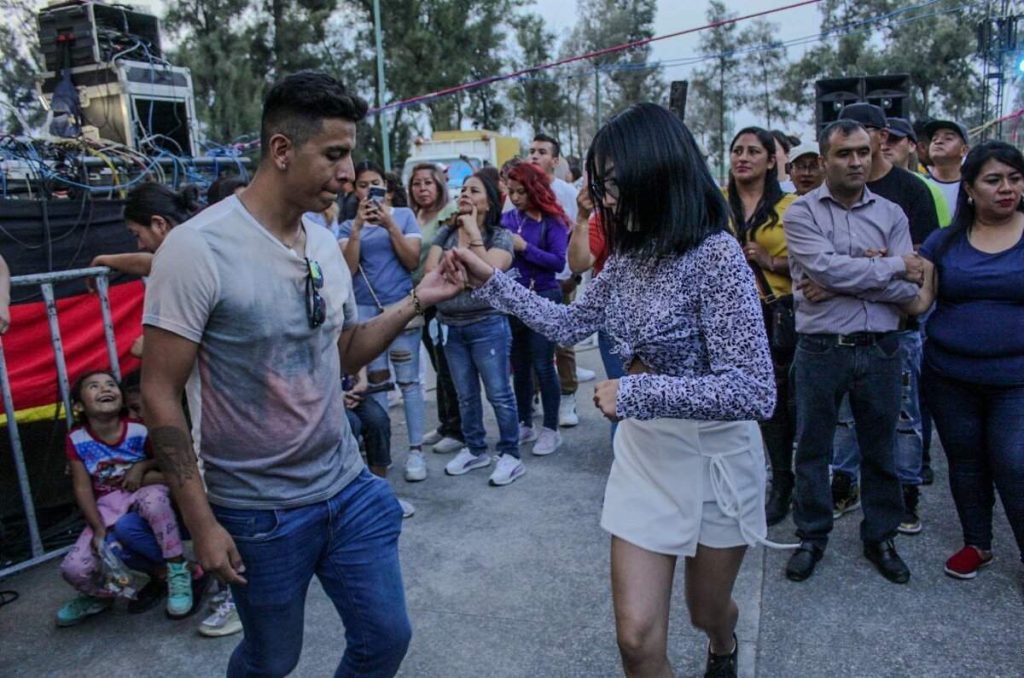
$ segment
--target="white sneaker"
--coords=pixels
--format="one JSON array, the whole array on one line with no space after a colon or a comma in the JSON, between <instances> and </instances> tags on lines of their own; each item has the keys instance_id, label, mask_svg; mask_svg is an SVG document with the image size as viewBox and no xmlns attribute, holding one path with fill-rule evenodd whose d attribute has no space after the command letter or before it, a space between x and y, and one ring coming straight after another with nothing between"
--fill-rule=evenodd
<instances>
[{"instance_id":1,"label":"white sneaker","mask_svg":"<svg viewBox=\"0 0 1024 678\"><path fill-rule=\"evenodd\" d=\"M445 436L432 445L433 452L441 454L446 454L456 452L464 446L463 442L457 439Z\"/></svg>"},{"instance_id":2,"label":"white sneaker","mask_svg":"<svg viewBox=\"0 0 1024 678\"><path fill-rule=\"evenodd\" d=\"M423 443L427 445L434 445L444 438L439 429L435 429L427 433L423 437Z\"/></svg>"},{"instance_id":3,"label":"white sneaker","mask_svg":"<svg viewBox=\"0 0 1024 678\"><path fill-rule=\"evenodd\" d=\"M520 460L509 454L503 454L499 459L494 470L490 476L489 483L493 486L504 486L510 484L526 473L525 467Z\"/></svg>"},{"instance_id":4,"label":"white sneaker","mask_svg":"<svg viewBox=\"0 0 1024 678\"><path fill-rule=\"evenodd\" d=\"M415 513L416 510L413 504L398 497L398 501L401 507L403 514L403 519L411 518Z\"/></svg>"},{"instance_id":5,"label":"white sneaker","mask_svg":"<svg viewBox=\"0 0 1024 678\"><path fill-rule=\"evenodd\" d=\"M559 408L559 425L563 427L572 427L578 425L579 419L576 409L576 398L575 394L561 396Z\"/></svg>"},{"instance_id":6,"label":"white sneaker","mask_svg":"<svg viewBox=\"0 0 1024 678\"><path fill-rule=\"evenodd\" d=\"M229 597L209 616L203 620L198 628L199 634L208 637L221 637L238 633L243 629L234 601Z\"/></svg>"},{"instance_id":7,"label":"white sneaker","mask_svg":"<svg viewBox=\"0 0 1024 678\"><path fill-rule=\"evenodd\" d=\"M404 470L404 475L407 482L415 482L425 480L427 476L427 466L422 452L418 450L414 450L410 449L406 458Z\"/></svg>"},{"instance_id":8,"label":"white sneaker","mask_svg":"<svg viewBox=\"0 0 1024 678\"><path fill-rule=\"evenodd\" d=\"M524 424L519 424L519 442L521 445L536 441L538 437L536 430L533 426L528 426Z\"/></svg>"},{"instance_id":9,"label":"white sneaker","mask_svg":"<svg viewBox=\"0 0 1024 678\"><path fill-rule=\"evenodd\" d=\"M468 448L464 447L445 467L446 474L453 476L457 476L462 475L478 468L488 467L491 463L491 457L486 453L476 456L471 453Z\"/></svg>"},{"instance_id":10,"label":"white sneaker","mask_svg":"<svg viewBox=\"0 0 1024 678\"><path fill-rule=\"evenodd\" d=\"M576 371L577 381L582 383L594 380L596 377L596 372L579 366L577 366Z\"/></svg>"},{"instance_id":11,"label":"white sneaker","mask_svg":"<svg viewBox=\"0 0 1024 678\"><path fill-rule=\"evenodd\" d=\"M541 432L536 443L532 449L532 453L537 456L546 456L551 454L559 448L562 442L560 432L544 427Z\"/></svg>"}]
</instances>

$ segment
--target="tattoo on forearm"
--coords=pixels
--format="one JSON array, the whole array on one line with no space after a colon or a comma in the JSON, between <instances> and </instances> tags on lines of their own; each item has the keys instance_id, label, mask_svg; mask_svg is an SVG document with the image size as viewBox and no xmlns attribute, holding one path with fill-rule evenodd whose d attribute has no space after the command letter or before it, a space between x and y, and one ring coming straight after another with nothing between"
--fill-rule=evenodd
<instances>
[{"instance_id":1,"label":"tattoo on forearm","mask_svg":"<svg viewBox=\"0 0 1024 678\"><path fill-rule=\"evenodd\" d=\"M179 488L184 486L187 482L198 476L198 468L195 454L190 444L188 436L184 430L171 426L152 429L149 433L160 469L171 485Z\"/></svg>"}]
</instances>

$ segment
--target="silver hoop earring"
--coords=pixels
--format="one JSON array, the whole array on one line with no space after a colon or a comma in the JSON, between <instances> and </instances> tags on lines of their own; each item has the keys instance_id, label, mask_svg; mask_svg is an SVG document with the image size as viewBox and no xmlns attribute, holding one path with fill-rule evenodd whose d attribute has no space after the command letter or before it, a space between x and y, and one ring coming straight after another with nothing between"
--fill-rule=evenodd
<instances>
[{"instance_id":1,"label":"silver hoop earring","mask_svg":"<svg viewBox=\"0 0 1024 678\"><path fill-rule=\"evenodd\" d=\"M968 196L967 200L967 204L973 206L974 202L973 197L969 196Z\"/></svg>"}]
</instances>

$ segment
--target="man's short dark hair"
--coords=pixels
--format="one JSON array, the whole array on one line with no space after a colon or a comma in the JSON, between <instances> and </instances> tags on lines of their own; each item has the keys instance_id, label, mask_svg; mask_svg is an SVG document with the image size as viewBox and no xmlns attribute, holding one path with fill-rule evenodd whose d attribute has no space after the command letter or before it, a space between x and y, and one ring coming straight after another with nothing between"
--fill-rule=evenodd
<instances>
[{"instance_id":1,"label":"man's short dark hair","mask_svg":"<svg viewBox=\"0 0 1024 678\"><path fill-rule=\"evenodd\" d=\"M856 121L848 119L840 119L830 123L823 128L819 136L819 147L820 153L823 157L827 156L831 143L832 137L836 134L841 134L844 136L849 136L859 131L867 132L863 125Z\"/></svg>"},{"instance_id":2,"label":"man's short dark hair","mask_svg":"<svg viewBox=\"0 0 1024 678\"><path fill-rule=\"evenodd\" d=\"M553 148L553 157L560 157L560 143L552 136L542 133L537 133L533 139L534 142L546 142L552 144Z\"/></svg>"},{"instance_id":3,"label":"man's short dark hair","mask_svg":"<svg viewBox=\"0 0 1024 678\"><path fill-rule=\"evenodd\" d=\"M305 70L284 77L272 86L264 99L261 123L261 146L268 150L270 138L276 134L283 134L298 148L322 130L322 121L331 117L357 123L366 116L368 105L364 100L348 92L342 83L323 72Z\"/></svg>"}]
</instances>

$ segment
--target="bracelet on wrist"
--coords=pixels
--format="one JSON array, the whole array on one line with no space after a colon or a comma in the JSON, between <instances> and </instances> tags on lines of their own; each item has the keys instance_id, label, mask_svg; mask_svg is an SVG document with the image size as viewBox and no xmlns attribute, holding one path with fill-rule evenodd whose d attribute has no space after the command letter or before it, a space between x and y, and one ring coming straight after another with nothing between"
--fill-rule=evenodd
<instances>
[{"instance_id":1,"label":"bracelet on wrist","mask_svg":"<svg viewBox=\"0 0 1024 678\"><path fill-rule=\"evenodd\" d=\"M419 316L424 316L425 311L418 297L415 286L410 291L410 295L412 299L414 308L415 314Z\"/></svg>"},{"instance_id":2,"label":"bracelet on wrist","mask_svg":"<svg viewBox=\"0 0 1024 678\"><path fill-rule=\"evenodd\" d=\"M472 247L476 246L483 247L484 245L483 241L481 240L472 240L469 242L469 246Z\"/></svg>"}]
</instances>

